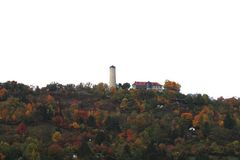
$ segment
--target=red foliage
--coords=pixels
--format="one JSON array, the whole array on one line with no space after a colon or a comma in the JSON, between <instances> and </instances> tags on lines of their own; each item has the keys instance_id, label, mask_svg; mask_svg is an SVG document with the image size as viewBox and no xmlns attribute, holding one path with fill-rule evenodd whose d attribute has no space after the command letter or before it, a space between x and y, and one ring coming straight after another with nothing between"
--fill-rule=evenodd
<instances>
[{"instance_id":1,"label":"red foliage","mask_svg":"<svg viewBox=\"0 0 240 160\"><path fill-rule=\"evenodd\" d=\"M62 126L64 123L64 118L62 116L58 115L54 117L52 118L54 119L52 119L55 124L59 126Z\"/></svg>"},{"instance_id":2,"label":"red foliage","mask_svg":"<svg viewBox=\"0 0 240 160\"><path fill-rule=\"evenodd\" d=\"M126 132L127 136L127 141L131 141L133 138L133 131L130 129L129 128Z\"/></svg>"},{"instance_id":3,"label":"red foliage","mask_svg":"<svg viewBox=\"0 0 240 160\"><path fill-rule=\"evenodd\" d=\"M78 105L80 101L79 100L73 99L70 104L72 105L70 106Z\"/></svg>"},{"instance_id":4,"label":"red foliage","mask_svg":"<svg viewBox=\"0 0 240 160\"><path fill-rule=\"evenodd\" d=\"M126 130L119 134L118 136L125 138L127 141L131 141L133 138L133 131L131 129L127 129L129 130Z\"/></svg>"},{"instance_id":5,"label":"red foliage","mask_svg":"<svg viewBox=\"0 0 240 160\"><path fill-rule=\"evenodd\" d=\"M76 119L80 117L84 120L87 120L89 115L89 112L81 109L75 109L74 112L74 116Z\"/></svg>"},{"instance_id":6,"label":"red foliage","mask_svg":"<svg viewBox=\"0 0 240 160\"><path fill-rule=\"evenodd\" d=\"M20 123L17 128L17 130L16 130L18 134L23 135L25 135L27 132L27 128L25 124L24 123Z\"/></svg>"}]
</instances>

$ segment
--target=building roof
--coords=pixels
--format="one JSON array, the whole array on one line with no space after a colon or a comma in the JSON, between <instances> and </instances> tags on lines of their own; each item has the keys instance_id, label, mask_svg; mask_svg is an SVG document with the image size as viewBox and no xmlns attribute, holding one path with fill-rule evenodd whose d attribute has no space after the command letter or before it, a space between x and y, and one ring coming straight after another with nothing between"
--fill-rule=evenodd
<instances>
[{"instance_id":1,"label":"building roof","mask_svg":"<svg viewBox=\"0 0 240 160\"><path fill-rule=\"evenodd\" d=\"M111 65L110 68L117 68L113 65Z\"/></svg>"},{"instance_id":2,"label":"building roof","mask_svg":"<svg viewBox=\"0 0 240 160\"><path fill-rule=\"evenodd\" d=\"M163 86L157 82L140 82L136 81L132 84L138 86L145 86L149 83L151 83L152 86Z\"/></svg>"}]
</instances>

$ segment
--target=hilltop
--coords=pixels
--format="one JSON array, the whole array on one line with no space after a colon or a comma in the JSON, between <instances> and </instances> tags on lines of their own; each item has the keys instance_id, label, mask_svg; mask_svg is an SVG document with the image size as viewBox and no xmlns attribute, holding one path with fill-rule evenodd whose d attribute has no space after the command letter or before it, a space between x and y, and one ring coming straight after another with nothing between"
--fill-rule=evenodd
<instances>
[{"instance_id":1,"label":"hilltop","mask_svg":"<svg viewBox=\"0 0 240 160\"><path fill-rule=\"evenodd\" d=\"M0 84L0 160L26 159L27 160L69 160L73 159L86 160L162 160L209 159L237 159L240 155L240 99L233 98L225 99L221 97L217 99L211 99L208 95L194 94L190 94L186 95L181 93L181 85L173 81L166 81L161 92L141 89L132 89L127 85L121 85L117 88L109 88L105 83L94 84L64 85L57 83L52 83L43 88L33 87L12 81L3 83Z\"/></svg>"}]
</instances>

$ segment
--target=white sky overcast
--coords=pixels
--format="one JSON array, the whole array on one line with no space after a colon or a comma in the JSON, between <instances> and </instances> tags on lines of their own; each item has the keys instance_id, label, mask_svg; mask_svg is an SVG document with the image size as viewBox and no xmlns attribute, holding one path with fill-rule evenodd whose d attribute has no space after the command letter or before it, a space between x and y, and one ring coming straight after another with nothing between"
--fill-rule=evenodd
<instances>
[{"instance_id":1,"label":"white sky overcast","mask_svg":"<svg viewBox=\"0 0 240 160\"><path fill-rule=\"evenodd\" d=\"M95 84L100 82L109 83L109 65L115 65L117 70L117 83L140 81L156 81L162 83L167 79L175 81L181 84L183 93L205 93L214 98L221 96L228 97L236 96L240 98L240 64L238 58L240 54L240 0L166 0L162 1L144 0L88 0L84 1L74 0L69 1L57 0L42 0L38 1L32 0L1 0L0 5L0 65L1 71L0 82L13 80L30 85L44 86L54 81L64 84L72 83L77 84L81 82L90 82Z\"/></svg>"}]
</instances>

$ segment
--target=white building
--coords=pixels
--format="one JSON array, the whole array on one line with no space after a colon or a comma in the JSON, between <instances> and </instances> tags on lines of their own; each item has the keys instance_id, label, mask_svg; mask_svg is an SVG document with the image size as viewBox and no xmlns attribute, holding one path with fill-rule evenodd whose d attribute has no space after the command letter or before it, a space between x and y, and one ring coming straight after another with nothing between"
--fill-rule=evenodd
<instances>
[{"instance_id":1,"label":"white building","mask_svg":"<svg viewBox=\"0 0 240 160\"><path fill-rule=\"evenodd\" d=\"M110 65L110 75L109 88L116 88L116 67L112 65L111 67Z\"/></svg>"},{"instance_id":2,"label":"white building","mask_svg":"<svg viewBox=\"0 0 240 160\"><path fill-rule=\"evenodd\" d=\"M146 82L139 82L135 81L134 84L132 84L133 89L140 89L153 90L162 91L162 85L157 82L148 82L150 81Z\"/></svg>"}]
</instances>

